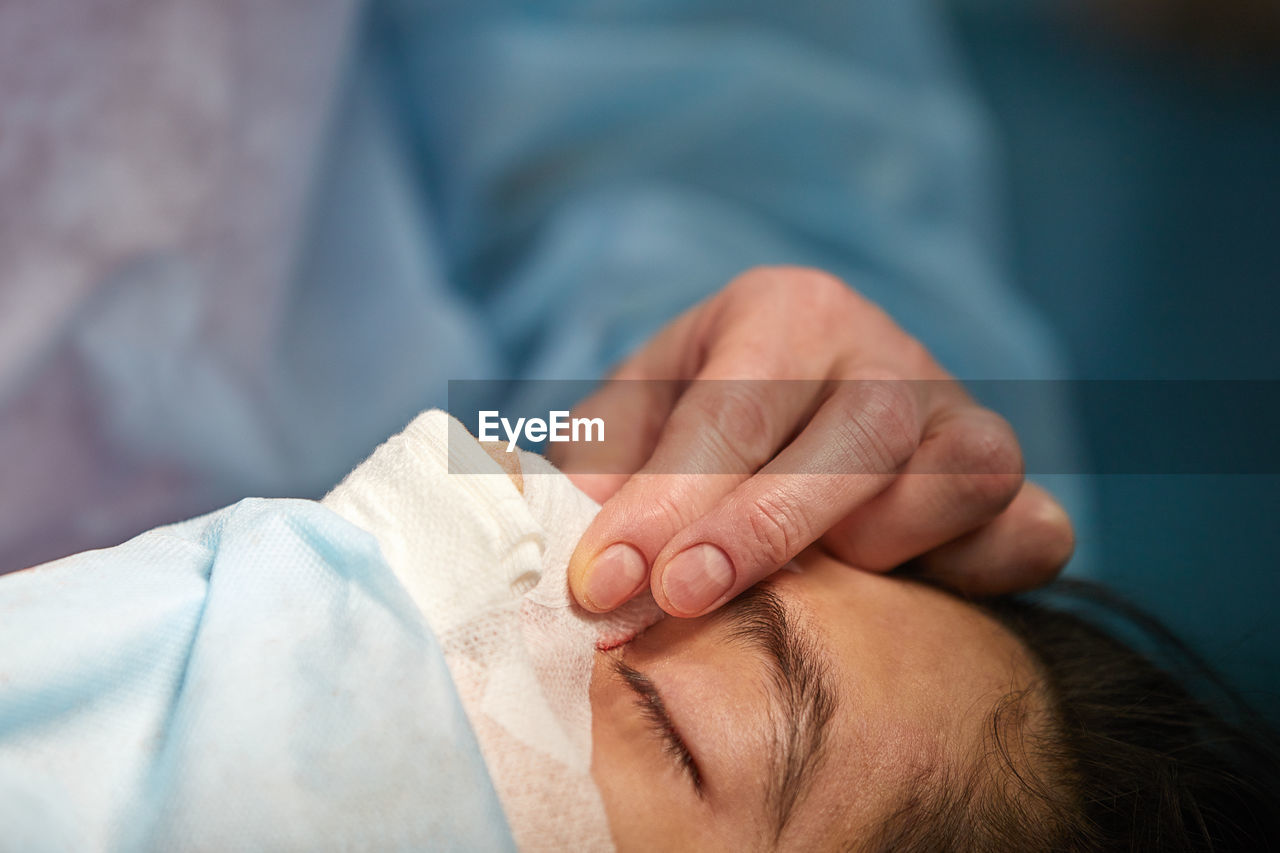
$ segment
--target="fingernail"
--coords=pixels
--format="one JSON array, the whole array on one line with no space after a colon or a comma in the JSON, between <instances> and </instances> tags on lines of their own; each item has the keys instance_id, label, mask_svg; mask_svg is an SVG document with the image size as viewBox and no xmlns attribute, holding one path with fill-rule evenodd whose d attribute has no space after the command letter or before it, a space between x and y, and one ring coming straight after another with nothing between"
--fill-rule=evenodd
<instances>
[{"instance_id":1,"label":"fingernail","mask_svg":"<svg viewBox=\"0 0 1280 853\"><path fill-rule=\"evenodd\" d=\"M634 547L624 543L615 543L604 550L587 568L586 597L593 606L601 610L609 610L621 604L637 591L646 579L648 567L643 555Z\"/></svg>"},{"instance_id":2,"label":"fingernail","mask_svg":"<svg viewBox=\"0 0 1280 853\"><path fill-rule=\"evenodd\" d=\"M663 575L663 589L672 606L681 613L696 614L707 608L731 589L735 580L735 575L731 562L719 547L709 544L699 544L683 551L671 560Z\"/></svg>"}]
</instances>

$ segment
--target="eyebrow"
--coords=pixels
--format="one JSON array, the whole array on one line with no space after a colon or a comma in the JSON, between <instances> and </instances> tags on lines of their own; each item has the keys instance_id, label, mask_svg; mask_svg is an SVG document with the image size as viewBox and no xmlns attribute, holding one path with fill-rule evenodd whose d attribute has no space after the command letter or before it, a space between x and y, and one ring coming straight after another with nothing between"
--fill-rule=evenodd
<instances>
[{"instance_id":1,"label":"eyebrow","mask_svg":"<svg viewBox=\"0 0 1280 853\"><path fill-rule=\"evenodd\" d=\"M761 653L768 664L776 717L780 717L782 736L773 738L772 772L767 786L766 804L775 826L774 844L778 842L797 804L813 782L817 770L824 760L828 726L837 706L836 695L825 658L811 634L799 628L798 622L781 598L766 585L757 585L744 592L721 610L729 626L730 636Z\"/></svg>"}]
</instances>

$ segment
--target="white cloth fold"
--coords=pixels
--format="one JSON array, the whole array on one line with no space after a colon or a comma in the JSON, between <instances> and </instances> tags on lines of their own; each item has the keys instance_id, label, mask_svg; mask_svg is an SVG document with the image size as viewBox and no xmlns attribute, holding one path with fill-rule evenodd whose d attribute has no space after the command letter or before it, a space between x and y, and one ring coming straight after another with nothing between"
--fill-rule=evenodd
<instances>
[{"instance_id":1,"label":"white cloth fold","mask_svg":"<svg viewBox=\"0 0 1280 853\"><path fill-rule=\"evenodd\" d=\"M655 622L662 614L648 594L607 616L589 614L574 603L568 590L567 563L578 540L600 507L541 457L521 452L524 495L459 422L438 409L424 413L377 450L322 501L327 507L375 536L388 563L436 633L519 847L523 850L612 850L613 846L601 797L590 775L591 743L590 677L597 645L616 643Z\"/></svg>"}]
</instances>

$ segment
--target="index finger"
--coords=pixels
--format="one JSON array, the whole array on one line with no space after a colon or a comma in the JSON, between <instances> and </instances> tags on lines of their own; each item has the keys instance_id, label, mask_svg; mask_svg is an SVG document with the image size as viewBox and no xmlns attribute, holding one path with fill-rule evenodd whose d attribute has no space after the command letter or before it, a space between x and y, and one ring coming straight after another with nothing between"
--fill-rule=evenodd
<instances>
[{"instance_id":1,"label":"index finger","mask_svg":"<svg viewBox=\"0 0 1280 853\"><path fill-rule=\"evenodd\" d=\"M922 423L914 389L900 381L873 380L841 384L797 438L757 474L741 484L696 521L676 533L655 561L651 583L655 600L669 614L695 617L715 608L786 564L837 522L887 488L918 446Z\"/></svg>"},{"instance_id":2,"label":"index finger","mask_svg":"<svg viewBox=\"0 0 1280 853\"><path fill-rule=\"evenodd\" d=\"M821 381L696 380L677 403L651 458L603 508L583 536L568 566L571 591L585 608L596 611L611 610L639 592L647 578L650 565L669 540L767 462L805 418L823 388Z\"/></svg>"}]
</instances>

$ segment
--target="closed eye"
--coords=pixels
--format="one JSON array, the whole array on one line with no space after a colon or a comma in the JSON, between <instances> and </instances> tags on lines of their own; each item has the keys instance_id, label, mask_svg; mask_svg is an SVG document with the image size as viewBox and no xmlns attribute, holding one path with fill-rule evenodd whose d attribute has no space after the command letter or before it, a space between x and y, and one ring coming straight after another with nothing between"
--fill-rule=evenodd
<instances>
[{"instance_id":1,"label":"closed eye","mask_svg":"<svg viewBox=\"0 0 1280 853\"><path fill-rule=\"evenodd\" d=\"M664 750L673 760L678 768L690 781L696 794L701 798L705 798L702 775L697 763L672 720L661 697L651 679L619 659L611 661L615 674L635 693L635 702L653 732L664 745Z\"/></svg>"}]
</instances>

